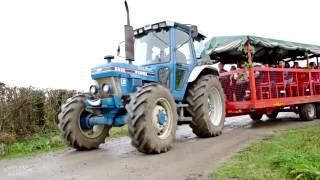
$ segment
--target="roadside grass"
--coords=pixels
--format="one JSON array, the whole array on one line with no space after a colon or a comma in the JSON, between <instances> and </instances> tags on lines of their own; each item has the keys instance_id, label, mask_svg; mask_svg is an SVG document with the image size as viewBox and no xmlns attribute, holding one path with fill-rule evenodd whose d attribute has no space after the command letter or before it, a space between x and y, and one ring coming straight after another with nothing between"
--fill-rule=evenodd
<instances>
[{"instance_id":1,"label":"roadside grass","mask_svg":"<svg viewBox=\"0 0 320 180\"><path fill-rule=\"evenodd\" d=\"M110 136L106 138L117 138L125 136L129 135L128 134L128 127L129 126L125 125L121 127L115 127L111 128L110 132L109 133Z\"/></svg>"},{"instance_id":2,"label":"roadside grass","mask_svg":"<svg viewBox=\"0 0 320 180\"><path fill-rule=\"evenodd\" d=\"M5 145L7 144L0 144L0 160L5 159L9 159L19 157L27 156L31 156L39 154L46 152L60 150L66 148L67 146L61 136L59 131L55 131L50 133L44 134L35 134L31 136L18 141L11 144Z\"/></svg>"},{"instance_id":3,"label":"roadside grass","mask_svg":"<svg viewBox=\"0 0 320 180\"><path fill-rule=\"evenodd\" d=\"M232 160L226 163L213 172L212 175L213 179L260 179L277 179L318 180L320 179L320 125L313 125L300 128L289 130L279 132L260 141L243 150Z\"/></svg>"},{"instance_id":4,"label":"roadside grass","mask_svg":"<svg viewBox=\"0 0 320 180\"><path fill-rule=\"evenodd\" d=\"M47 152L52 152L54 151L66 149L68 146L62 137L60 131L59 132L58 130L53 132L45 134L35 134L31 136L18 141L11 144L8 144L0 143L0 160L6 159L10 159L19 157L32 156L38 155ZM110 131L110 136L106 138L108 139L109 138L118 138L123 136L127 136L128 132L128 128L126 124L125 126L113 128Z\"/></svg>"}]
</instances>

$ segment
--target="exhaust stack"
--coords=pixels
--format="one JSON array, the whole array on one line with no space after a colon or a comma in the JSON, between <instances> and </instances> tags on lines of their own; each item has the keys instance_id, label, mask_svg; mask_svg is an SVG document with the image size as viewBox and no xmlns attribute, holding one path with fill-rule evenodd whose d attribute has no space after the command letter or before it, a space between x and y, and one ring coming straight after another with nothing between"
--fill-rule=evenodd
<instances>
[{"instance_id":1,"label":"exhaust stack","mask_svg":"<svg viewBox=\"0 0 320 180\"><path fill-rule=\"evenodd\" d=\"M126 60L128 60L130 65L134 59L134 33L133 28L130 24L129 8L128 7L127 1L126 0L124 1L127 15L127 25L124 26L125 36L125 56Z\"/></svg>"}]
</instances>

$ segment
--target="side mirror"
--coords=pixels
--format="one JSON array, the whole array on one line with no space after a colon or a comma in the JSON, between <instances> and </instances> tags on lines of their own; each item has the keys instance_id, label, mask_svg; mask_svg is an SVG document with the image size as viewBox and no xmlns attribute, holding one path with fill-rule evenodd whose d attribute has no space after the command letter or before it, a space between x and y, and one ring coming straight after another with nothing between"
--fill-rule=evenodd
<instances>
[{"instance_id":1,"label":"side mirror","mask_svg":"<svg viewBox=\"0 0 320 180\"><path fill-rule=\"evenodd\" d=\"M120 56L120 43L117 48L117 56Z\"/></svg>"},{"instance_id":2,"label":"side mirror","mask_svg":"<svg viewBox=\"0 0 320 180\"><path fill-rule=\"evenodd\" d=\"M117 56L122 58L126 59L125 50L125 41L121 41L123 42L118 43L117 49L116 50Z\"/></svg>"},{"instance_id":3,"label":"side mirror","mask_svg":"<svg viewBox=\"0 0 320 180\"><path fill-rule=\"evenodd\" d=\"M193 25L190 27L191 38L192 36L193 40L195 38L198 36L198 30L197 26Z\"/></svg>"}]
</instances>

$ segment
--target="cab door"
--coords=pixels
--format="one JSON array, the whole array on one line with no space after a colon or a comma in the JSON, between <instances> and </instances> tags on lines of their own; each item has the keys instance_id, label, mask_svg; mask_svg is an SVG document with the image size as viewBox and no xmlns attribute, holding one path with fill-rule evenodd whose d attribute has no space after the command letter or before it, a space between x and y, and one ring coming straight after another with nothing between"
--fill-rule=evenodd
<instances>
[{"instance_id":1,"label":"cab door","mask_svg":"<svg viewBox=\"0 0 320 180\"><path fill-rule=\"evenodd\" d=\"M175 41L173 53L174 67L173 78L174 80L172 92L175 96L177 101L178 100L182 100L184 96L188 82L188 78L191 72L191 71L195 65L195 57L193 45L192 40L190 37L189 33L185 32L184 31L179 29L175 29Z\"/></svg>"}]
</instances>

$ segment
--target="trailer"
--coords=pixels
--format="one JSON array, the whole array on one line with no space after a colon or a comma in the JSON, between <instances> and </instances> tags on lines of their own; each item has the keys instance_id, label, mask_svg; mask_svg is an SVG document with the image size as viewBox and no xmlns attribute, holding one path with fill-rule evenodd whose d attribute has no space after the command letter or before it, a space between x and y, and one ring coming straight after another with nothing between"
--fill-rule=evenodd
<instances>
[{"instance_id":1,"label":"trailer","mask_svg":"<svg viewBox=\"0 0 320 180\"><path fill-rule=\"evenodd\" d=\"M208 54L211 60L232 66L237 66L237 68L233 67L231 71L221 73L219 78L226 97L226 116L234 116L248 114L254 120L260 120L264 114L271 118L276 118L278 113L284 111L294 112L300 114L300 119L306 121L315 119L316 117L320 118L320 72L318 59L320 55L320 46L292 42L253 36L226 36L222 37L215 37L209 40L206 44L204 54ZM301 66L305 63L305 67Z\"/></svg>"}]
</instances>

